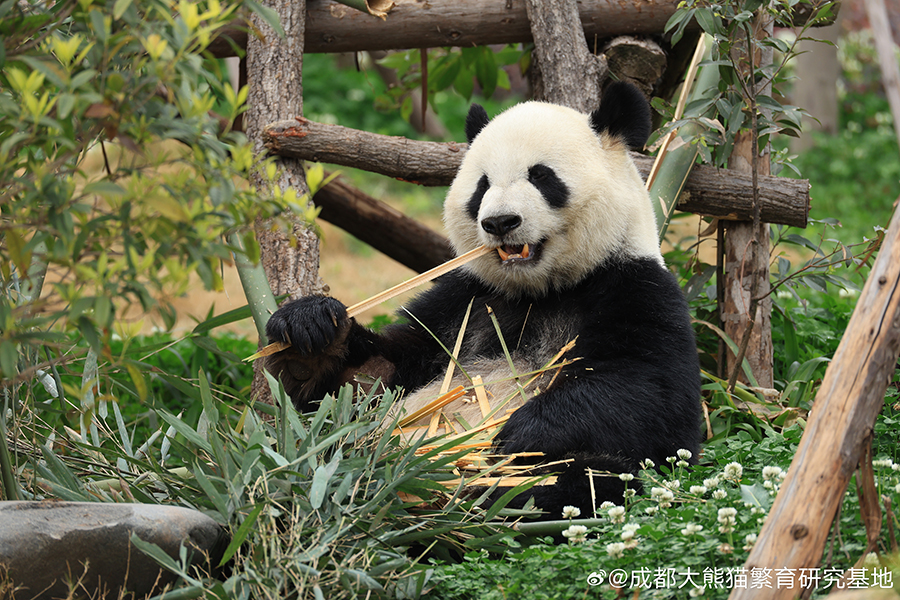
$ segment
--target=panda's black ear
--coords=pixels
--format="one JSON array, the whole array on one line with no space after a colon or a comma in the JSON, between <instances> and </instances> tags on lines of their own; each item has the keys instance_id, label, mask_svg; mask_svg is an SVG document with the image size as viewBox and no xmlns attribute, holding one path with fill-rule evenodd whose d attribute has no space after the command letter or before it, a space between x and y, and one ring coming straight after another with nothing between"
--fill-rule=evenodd
<instances>
[{"instance_id":1,"label":"panda's black ear","mask_svg":"<svg viewBox=\"0 0 900 600\"><path fill-rule=\"evenodd\" d=\"M631 83L620 81L609 85L604 92L599 108L590 115L590 126L599 134L605 132L609 135L622 138L631 150L639 150L643 148L651 132L651 116L650 107L642 92Z\"/></svg>"},{"instance_id":2,"label":"panda's black ear","mask_svg":"<svg viewBox=\"0 0 900 600\"><path fill-rule=\"evenodd\" d=\"M472 104L466 119L465 130L467 141L470 144L489 121L486 110L480 104Z\"/></svg>"}]
</instances>

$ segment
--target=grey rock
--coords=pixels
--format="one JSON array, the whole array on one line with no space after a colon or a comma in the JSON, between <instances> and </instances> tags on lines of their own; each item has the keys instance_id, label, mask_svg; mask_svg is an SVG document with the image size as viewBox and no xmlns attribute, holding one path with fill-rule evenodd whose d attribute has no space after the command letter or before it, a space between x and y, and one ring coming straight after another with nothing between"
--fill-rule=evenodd
<instances>
[{"instance_id":1,"label":"grey rock","mask_svg":"<svg viewBox=\"0 0 900 600\"><path fill-rule=\"evenodd\" d=\"M194 562L210 559L212 565L217 564L222 549L223 531L215 521L197 511L181 507L157 505L44 501L40 502L0 502L0 562L10 583L15 587L14 598L48 600L58 598L72 598L70 591L73 582L78 582L74 596L119 598L122 590L130 596L138 599L158 592L175 577L130 543L132 532L145 541L153 543L177 559L181 543L191 549Z\"/></svg>"}]
</instances>

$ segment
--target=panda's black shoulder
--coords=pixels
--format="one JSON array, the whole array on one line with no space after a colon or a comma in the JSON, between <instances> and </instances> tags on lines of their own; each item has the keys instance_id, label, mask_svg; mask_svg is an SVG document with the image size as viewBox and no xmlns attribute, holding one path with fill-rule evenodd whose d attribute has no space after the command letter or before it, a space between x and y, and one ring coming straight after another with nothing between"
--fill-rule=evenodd
<instances>
[{"instance_id":1,"label":"panda's black shoulder","mask_svg":"<svg viewBox=\"0 0 900 600\"><path fill-rule=\"evenodd\" d=\"M618 258L609 260L597 268L572 291L570 302L577 306L584 306L595 312L605 323L635 331L638 327L649 335L658 335L667 331L682 338L687 343L693 343L690 321L689 307L677 278L656 259L648 258Z\"/></svg>"}]
</instances>

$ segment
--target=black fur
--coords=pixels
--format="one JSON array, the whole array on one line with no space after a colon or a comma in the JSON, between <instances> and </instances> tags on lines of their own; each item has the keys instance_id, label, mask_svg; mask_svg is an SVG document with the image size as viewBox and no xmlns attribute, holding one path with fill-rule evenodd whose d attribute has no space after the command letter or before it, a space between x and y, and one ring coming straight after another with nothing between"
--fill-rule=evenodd
<instances>
[{"instance_id":1,"label":"black fur","mask_svg":"<svg viewBox=\"0 0 900 600\"><path fill-rule=\"evenodd\" d=\"M598 134L605 132L614 137L618 137L624 140L630 150L642 150L651 132L651 116L650 107L642 92L632 84L620 81L610 84L604 92L599 108L590 115L591 126Z\"/></svg>"},{"instance_id":2,"label":"black fur","mask_svg":"<svg viewBox=\"0 0 900 600\"><path fill-rule=\"evenodd\" d=\"M552 207L557 209L562 208L567 204L569 197L569 189L552 168L542 164L537 164L529 168L528 173L528 181L537 188L546 202Z\"/></svg>"},{"instance_id":3,"label":"black fur","mask_svg":"<svg viewBox=\"0 0 900 600\"><path fill-rule=\"evenodd\" d=\"M465 132L468 144L471 144L475 138L480 132L489 122L489 118L485 109L480 105L476 104L472 104L468 113L465 126Z\"/></svg>"},{"instance_id":4,"label":"black fur","mask_svg":"<svg viewBox=\"0 0 900 600\"><path fill-rule=\"evenodd\" d=\"M476 189L472 196L467 203L466 208L467 213L472 220L476 222L478 215L482 200L485 194L490 187L490 183L487 175L482 175L477 184Z\"/></svg>"},{"instance_id":5,"label":"black fur","mask_svg":"<svg viewBox=\"0 0 900 600\"><path fill-rule=\"evenodd\" d=\"M577 334L577 344L566 356L581 359L563 368L551 386L514 412L498 436L499 449L505 452L542 451L547 460L574 458L554 486L535 487L530 494L550 518L560 518L563 505L579 506L586 516L592 510L585 468L634 471L641 460L649 458L660 465L682 447L698 455L700 438L699 365L686 303L675 278L654 259L610 259L578 284L563 291L552 290L544 296L512 299L494 291L460 270L447 275L407 306L420 322L395 323L378 336L350 319L337 301L318 297L304 298L283 307L271 318L267 331L272 341L296 341L296 346L270 357L269 368L280 377L298 408L305 409L329 391L335 391L352 372L375 359L391 366L387 384L415 391L444 373L448 358L426 327L451 348L470 300L474 301L461 358L503 356L486 308L491 306L507 343L527 354L530 348L560 348ZM595 484L599 501L621 502L622 483L615 479ZM555 333L552 323L565 323L567 331Z\"/></svg>"}]
</instances>

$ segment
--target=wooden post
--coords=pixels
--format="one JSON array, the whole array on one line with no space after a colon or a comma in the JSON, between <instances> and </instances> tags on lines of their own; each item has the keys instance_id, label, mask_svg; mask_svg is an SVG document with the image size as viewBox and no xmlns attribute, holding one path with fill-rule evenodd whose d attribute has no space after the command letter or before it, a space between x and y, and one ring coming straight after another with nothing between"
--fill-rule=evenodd
<instances>
[{"instance_id":1,"label":"wooden post","mask_svg":"<svg viewBox=\"0 0 900 600\"><path fill-rule=\"evenodd\" d=\"M576 0L526 0L525 7L535 45L531 68L532 91L534 98L569 107L584 113L596 110L600 103L602 81L607 77L608 67L604 56L595 56L588 50Z\"/></svg>"},{"instance_id":2,"label":"wooden post","mask_svg":"<svg viewBox=\"0 0 900 600\"><path fill-rule=\"evenodd\" d=\"M725 259L724 304L720 308L723 327L729 337L740 346L749 329L750 336L746 346L746 357L758 385L764 388L772 388L774 384L773 369L774 360L771 333L771 300L768 296L770 285L769 277L770 247L769 225L760 219L759 208L756 204L752 221L728 223L726 227L724 255ZM735 142L733 153L729 160L729 168L744 173L753 173L753 164L757 165L757 176L770 175L768 148L763 155L754 157L758 152L752 135L747 132L739 135ZM772 22L770 18L761 15L754 23L758 37L772 35ZM746 382L735 355L727 350L727 371L730 375L737 370L738 378ZM754 58L753 65L772 63L772 48L764 48ZM744 46L731 52L754 52ZM760 89L757 93L768 94L768 89ZM754 306L756 314L750 314ZM762 298L758 303L753 298Z\"/></svg>"},{"instance_id":3,"label":"wooden post","mask_svg":"<svg viewBox=\"0 0 900 600\"><path fill-rule=\"evenodd\" d=\"M247 47L248 107L243 123L247 135L258 155L264 155L263 128L272 121L302 116L302 65L306 11L306 0L267 0L266 4L277 13L286 36L282 38L254 14L253 30L259 34L250 36ZM303 223L295 219L288 234L275 227L271 221L260 221L255 224L256 234L261 250L261 260L274 295L289 294L293 297L308 294L318 287L319 246L316 235ZM302 161L298 159L280 157L277 162L280 172L275 182L267 182L261 172L251 178L251 184L262 194L270 193L270 186L277 186L282 190L294 189L299 196L308 193ZM268 398L268 387L261 375L262 361L254 366L255 374L252 392L258 398Z\"/></svg>"},{"instance_id":4,"label":"wooden post","mask_svg":"<svg viewBox=\"0 0 900 600\"><path fill-rule=\"evenodd\" d=\"M850 478L863 456L877 416L883 408L885 390L893 375L900 348L900 213L895 212L874 265L842 339L817 394L805 432L783 483L745 566L749 571L754 568L789 569L813 568L819 564L833 519L842 500ZM796 598L801 591L797 588L774 589L733 589L730 600L766 599L773 600Z\"/></svg>"}]
</instances>

